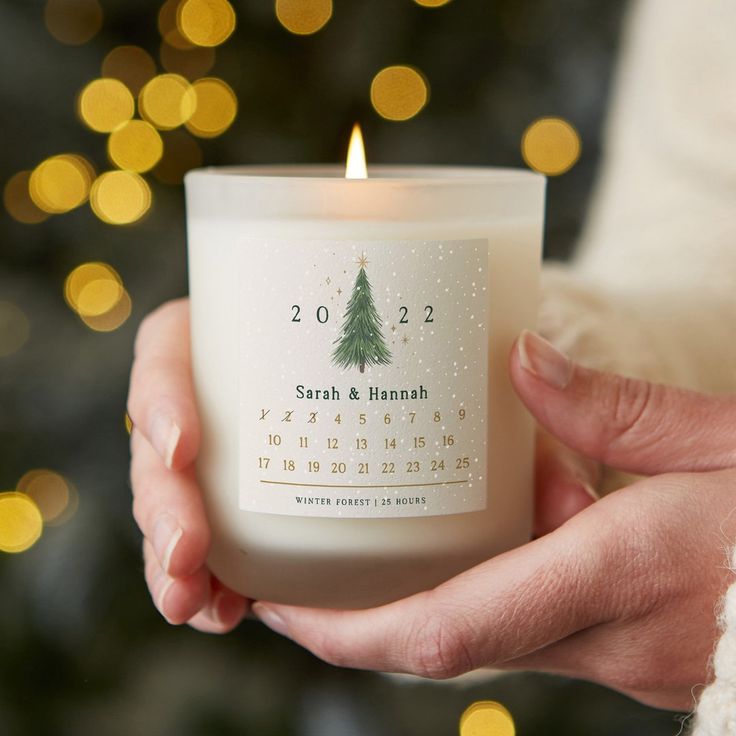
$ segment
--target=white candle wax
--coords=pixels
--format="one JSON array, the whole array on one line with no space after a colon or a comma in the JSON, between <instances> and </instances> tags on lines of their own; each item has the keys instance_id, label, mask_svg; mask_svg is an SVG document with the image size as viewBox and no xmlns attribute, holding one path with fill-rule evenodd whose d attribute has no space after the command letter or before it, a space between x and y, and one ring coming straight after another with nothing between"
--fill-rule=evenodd
<instances>
[{"instance_id":1,"label":"white candle wax","mask_svg":"<svg viewBox=\"0 0 736 736\"><path fill-rule=\"evenodd\" d=\"M544 177L522 170L421 167L371 167L368 180L346 180L337 167L241 168L193 171L186 178L193 373L202 427L202 444L196 467L214 536L208 564L219 580L250 598L328 607L368 607L432 587L493 555L530 540L532 518L533 424L509 384L508 351L521 330L535 325L543 223Z\"/></svg>"}]
</instances>

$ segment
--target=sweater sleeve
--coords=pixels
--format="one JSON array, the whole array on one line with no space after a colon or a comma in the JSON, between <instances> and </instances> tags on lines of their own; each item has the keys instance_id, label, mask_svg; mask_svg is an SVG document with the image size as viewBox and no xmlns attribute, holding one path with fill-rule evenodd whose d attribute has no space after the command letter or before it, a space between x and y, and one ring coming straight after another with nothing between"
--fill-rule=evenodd
<instances>
[{"instance_id":1,"label":"sweater sleeve","mask_svg":"<svg viewBox=\"0 0 736 736\"><path fill-rule=\"evenodd\" d=\"M638 0L630 6L606 129L603 165L573 263L545 268L540 329L575 357L597 367L708 392L735 392L736 386L736 97L732 92L736 75L736 4L731 0L711 0L707 3L664 0ZM713 659L714 682L702 689L692 736L725 736L736 732L736 587L733 583L721 605L722 636Z\"/></svg>"}]
</instances>

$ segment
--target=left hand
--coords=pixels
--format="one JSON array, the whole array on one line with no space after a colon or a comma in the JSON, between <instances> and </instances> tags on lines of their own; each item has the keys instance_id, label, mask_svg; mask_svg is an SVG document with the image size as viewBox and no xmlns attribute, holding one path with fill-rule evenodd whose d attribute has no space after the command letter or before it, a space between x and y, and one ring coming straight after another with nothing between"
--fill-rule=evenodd
<instances>
[{"instance_id":1,"label":"left hand","mask_svg":"<svg viewBox=\"0 0 736 736\"><path fill-rule=\"evenodd\" d=\"M537 504L550 533L530 543L486 561L435 588L377 608L358 611L312 609L258 602L252 609L268 626L296 641L327 662L342 666L411 673L442 680L483 666L548 671L600 682L656 707L691 709L693 686L708 679L708 661L718 634L714 608L732 579L726 552L735 537L736 431L736 398L709 396L587 369L575 364L535 335L525 333L512 351L510 367L513 384L524 403L549 433L580 454L628 472L651 476L593 503L566 520L549 516L565 502L564 487L557 485L557 502ZM569 492L578 495L570 510L580 510L580 488L570 485Z\"/></svg>"}]
</instances>

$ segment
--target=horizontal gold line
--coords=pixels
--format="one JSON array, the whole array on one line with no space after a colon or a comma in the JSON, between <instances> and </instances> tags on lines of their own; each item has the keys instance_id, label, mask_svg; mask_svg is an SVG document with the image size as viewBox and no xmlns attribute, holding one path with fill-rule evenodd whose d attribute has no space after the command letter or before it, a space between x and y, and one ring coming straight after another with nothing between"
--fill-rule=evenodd
<instances>
[{"instance_id":1,"label":"horizontal gold line","mask_svg":"<svg viewBox=\"0 0 736 736\"><path fill-rule=\"evenodd\" d=\"M427 483L401 484L383 484L365 485L349 484L345 485L335 484L318 484L300 483L265 480L259 482L266 484L293 486L302 487L327 488L403 488L429 486L436 486L468 483L470 480L462 480Z\"/></svg>"}]
</instances>

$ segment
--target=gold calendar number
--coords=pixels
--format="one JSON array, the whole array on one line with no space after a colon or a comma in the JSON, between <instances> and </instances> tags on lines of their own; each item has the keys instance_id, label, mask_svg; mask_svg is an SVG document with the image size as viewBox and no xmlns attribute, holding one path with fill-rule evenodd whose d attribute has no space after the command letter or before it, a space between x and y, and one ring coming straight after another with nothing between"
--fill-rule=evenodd
<instances>
[{"instance_id":1,"label":"gold calendar number","mask_svg":"<svg viewBox=\"0 0 736 736\"><path fill-rule=\"evenodd\" d=\"M306 436L300 436L299 439L299 447L302 448L308 448L308 437Z\"/></svg>"},{"instance_id":2,"label":"gold calendar number","mask_svg":"<svg viewBox=\"0 0 736 736\"><path fill-rule=\"evenodd\" d=\"M435 423L439 423L441 420L441 414L439 411L435 411L434 413L433 420Z\"/></svg>"},{"instance_id":3,"label":"gold calendar number","mask_svg":"<svg viewBox=\"0 0 736 736\"><path fill-rule=\"evenodd\" d=\"M410 424L414 424L416 416L416 412L414 411L410 412L409 411L410 423Z\"/></svg>"},{"instance_id":4,"label":"gold calendar number","mask_svg":"<svg viewBox=\"0 0 736 736\"><path fill-rule=\"evenodd\" d=\"M448 435L443 435L443 446L447 447L452 446L455 444L454 435L450 434Z\"/></svg>"},{"instance_id":5,"label":"gold calendar number","mask_svg":"<svg viewBox=\"0 0 736 736\"><path fill-rule=\"evenodd\" d=\"M368 440L365 438L357 438L356 441L356 449L359 450L366 450L368 447Z\"/></svg>"},{"instance_id":6,"label":"gold calendar number","mask_svg":"<svg viewBox=\"0 0 736 736\"><path fill-rule=\"evenodd\" d=\"M284 459L283 463L284 465L284 470L286 471L293 472L295 469L295 462L294 460Z\"/></svg>"},{"instance_id":7,"label":"gold calendar number","mask_svg":"<svg viewBox=\"0 0 736 736\"><path fill-rule=\"evenodd\" d=\"M386 413L384 416L384 424L388 425L391 424L391 417L390 413Z\"/></svg>"},{"instance_id":8,"label":"gold calendar number","mask_svg":"<svg viewBox=\"0 0 736 736\"><path fill-rule=\"evenodd\" d=\"M417 461L408 461L407 466L406 472L411 473L420 472L420 463Z\"/></svg>"},{"instance_id":9,"label":"gold calendar number","mask_svg":"<svg viewBox=\"0 0 736 736\"><path fill-rule=\"evenodd\" d=\"M365 425L367 421L367 417L365 413L360 413L359 416L359 424L364 425Z\"/></svg>"},{"instance_id":10,"label":"gold calendar number","mask_svg":"<svg viewBox=\"0 0 736 736\"><path fill-rule=\"evenodd\" d=\"M339 425L342 423L341 414L338 413L334 419L334 422L338 424Z\"/></svg>"},{"instance_id":11,"label":"gold calendar number","mask_svg":"<svg viewBox=\"0 0 736 736\"><path fill-rule=\"evenodd\" d=\"M417 436L419 437L414 437L414 448L419 449L424 448L426 445L426 440L424 436Z\"/></svg>"},{"instance_id":12,"label":"gold calendar number","mask_svg":"<svg viewBox=\"0 0 736 736\"><path fill-rule=\"evenodd\" d=\"M343 462L333 462L331 465L331 473L336 474L341 474L346 472L346 464Z\"/></svg>"},{"instance_id":13,"label":"gold calendar number","mask_svg":"<svg viewBox=\"0 0 736 736\"><path fill-rule=\"evenodd\" d=\"M460 420L464 420L466 416L466 411L464 408L460 408L458 412L458 416Z\"/></svg>"},{"instance_id":14,"label":"gold calendar number","mask_svg":"<svg viewBox=\"0 0 736 736\"><path fill-rule=\"evenodd\" d=\"M338 438L327 438L327 445L328 449L338 449Z\"/></svg>"},{"instance_id":15,"label":"gold calendar number","mask_svg":"<svg viewBox=\"0 0 736 736\"><path fill-rule=\"evenodd\" d=\"M469 468L469 458L467 457L456 458L456 469L465 469Z\"/></svg>"},{"instance_id":16,"label":"gold calendar number","mask_svg":"<svg viewBox=\"0 0 736 736\"><path fill-rule=\"evenodd\" d=\"M313 473L318 473L320 469L320 462L318 461L309 461L308 464L308 472Z\"/></svg>"},{"instance_id":17,"label":"gold calendar number","mask_svg":"<svg viewBox=\"0 0 736 736\"><path fill-rule=\"evenodd\" d=\"M270 461L270 457L259 457L258 460L258 465L259 469L268 469Z\"/></svg>"},{"instance_id":18,"label":"gold calendar number","mask_svg":"<svg viewBox=\"0 0 736 736\"><path fill-rule=\"evenodd\" d=\"M444 460L436 461L438 460L431 460L431 471L435 472L445 469L445 464Z\"/></svg>"},{"instance_id":19,"label":"gold calendar number","mask_svg":"<svg viewBox=\"0 0 736 736\"><path fill-rule=\"evenodd\" d=\"M385 446L385 449L396 449L396 439L394 438L385 438L384 442Z\"/></svg>"},{"instance_id":20,"label":"gold calendar number","mask_svg":"<svg viewBox=\"0 0 736 736\"><path fill-rule=\"evenodd\" d=\"M268 434L268 444L274 446L281 446L281 436L278 434Z\"/></svg>"},{"instance_id":21,"label":"gold calendar number","mask_svg":"<svg viewBox=\"0 0 736 736\"><path fill-rule=\"evenodd\" d=\"M358 473L361 474L368 474L369 472L369 467L368 463L366 463L360 462L362 463L358 463Z\"/></svg>"},{"instance_id":22,"label":"gold calendar number","mask_svg":"<svg viewBox=\"0 0 736 736\"><path fill-rule=\"evenodd\" d=\"M395 474L395 464L392 462L384 462L382 465L382 474Z\"/></svg>"}]
</instances>

